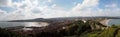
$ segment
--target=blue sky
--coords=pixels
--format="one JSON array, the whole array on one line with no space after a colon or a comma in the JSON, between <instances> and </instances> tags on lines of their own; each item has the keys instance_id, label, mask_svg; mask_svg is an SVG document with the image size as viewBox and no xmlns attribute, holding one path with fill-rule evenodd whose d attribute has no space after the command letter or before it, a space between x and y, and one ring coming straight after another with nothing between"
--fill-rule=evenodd
<instances>
[{"instance_id":1,"label":"blue sky","mask_svg":"<svg viewBox=\"0 0 120 37\"><path fill-rule=\"evenodd\" d=\"M79 17L84 16L120 16L120 3L119 5L120 0L0 0L0 15L1 13L0 18L1 20L5 19L6 20L10 20L17 19L15 20L20 19L25 19L40 18L49 18L64 17L70 17L81 16Z\"/></svg>"}]
</instances>

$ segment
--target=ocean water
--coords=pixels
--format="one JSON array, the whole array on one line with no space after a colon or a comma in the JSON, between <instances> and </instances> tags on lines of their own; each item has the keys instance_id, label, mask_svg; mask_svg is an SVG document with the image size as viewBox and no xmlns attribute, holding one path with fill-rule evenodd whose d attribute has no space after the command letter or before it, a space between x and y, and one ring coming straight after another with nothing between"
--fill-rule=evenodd
<instances>
[{"instance_id":1,"label":"ocean water","mask_svg":"<svg viewBox=\"0 0 120 37\"><path fill-rule=\"evenodd\" d=\"M0 26L1 28L8 27L20 26L24 26L26 24L23 22L0 22Z\"/></svg>"},{"instance_id":2,"label":"ocean water","mask_svg":"<svg viewBox=\"0 0 120 37\"><path fill-rule=\"evenodd\" d=\"M108 23L110 25L114 25L112 24L119 25L120 25L120 19L111 19Z\"/></svg>"},{"instance_id":3,"label":"ocean water","mask_svg":"<svg viewBox=\"0 0 120 37\"><path fill-rule=\"evenodd\" d=\"M1 28L10 27L21 26L30 27L34 26L35 27L40 27L49 25L49 23L43 22L0 22L0 26Z\"/></svg>"}]
</instances>

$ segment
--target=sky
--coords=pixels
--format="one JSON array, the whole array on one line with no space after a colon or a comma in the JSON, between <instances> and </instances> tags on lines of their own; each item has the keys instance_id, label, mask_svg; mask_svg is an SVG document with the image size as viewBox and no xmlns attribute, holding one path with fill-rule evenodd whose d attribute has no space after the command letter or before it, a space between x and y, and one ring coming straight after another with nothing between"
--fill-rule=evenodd
<instances>
[{"instance_id":1,"label":"sky","mask_svg":"<svg viewBox=\"0 0 120 37\"><path fill-rule=\"evenodd\" d=\"M26 19L41 18L50 18L65 17L74 17L79 16L79 17L94 16L120 16L120 3L119 5L120 0L0 0L0 20L13 20Z\"/></svg>"}]
</instances>

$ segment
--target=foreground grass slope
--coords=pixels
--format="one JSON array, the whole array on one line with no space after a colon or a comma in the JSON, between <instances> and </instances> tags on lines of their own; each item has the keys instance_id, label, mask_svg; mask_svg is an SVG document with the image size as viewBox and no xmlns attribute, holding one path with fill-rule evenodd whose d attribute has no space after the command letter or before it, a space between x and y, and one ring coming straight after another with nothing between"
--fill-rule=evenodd
<instances>
[{"instance_id":1,"label":"foreground grass slope","mask_svg":"<svg viewBox=\"0 0 120 37\"><path fill-rule=\"evenodd\" d=\"M90 32L80 36L81 37L120 37L120 27L118 26L114 27L110 26L112 27L107 28L109 29L97 31Z\"/></svg>"}]
</instances>

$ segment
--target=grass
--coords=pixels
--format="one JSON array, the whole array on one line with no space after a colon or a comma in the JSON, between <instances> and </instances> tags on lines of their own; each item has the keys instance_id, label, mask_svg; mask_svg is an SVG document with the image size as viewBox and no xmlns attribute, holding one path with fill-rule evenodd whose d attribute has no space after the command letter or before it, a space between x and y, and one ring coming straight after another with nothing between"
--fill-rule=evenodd
<instances>
[{"instance_id":1,"label":"grass","mask_svg":"<svg viewBox=\"0 0 120 37\"><path fill-rule=\"evenodd\" d=\"M100 37L114 37L114 34L113 34L117 28L108 28L107 30L103 30L105 31L103 32L99 35L97 36Z\"/></svg>"},{"instance_id":2,"label":"grass","mask_svg":"<svg viewBox=\"0 0 120 37\"><path fill-rule=\"evenodd\" d=\"M92 32L87 33L84 35L79 36L81 37L96 37L103 31L94 31Z\"/></svg>"},{"instance_id":3,"label":"grass","mask_svg":"<svg viewBox=\"0 0 120 37\"><path fill-rule=\"evenodd\" d=\"M120 29L117 33L116 37L120 37Z\"/></svg>"}]
</instances>

